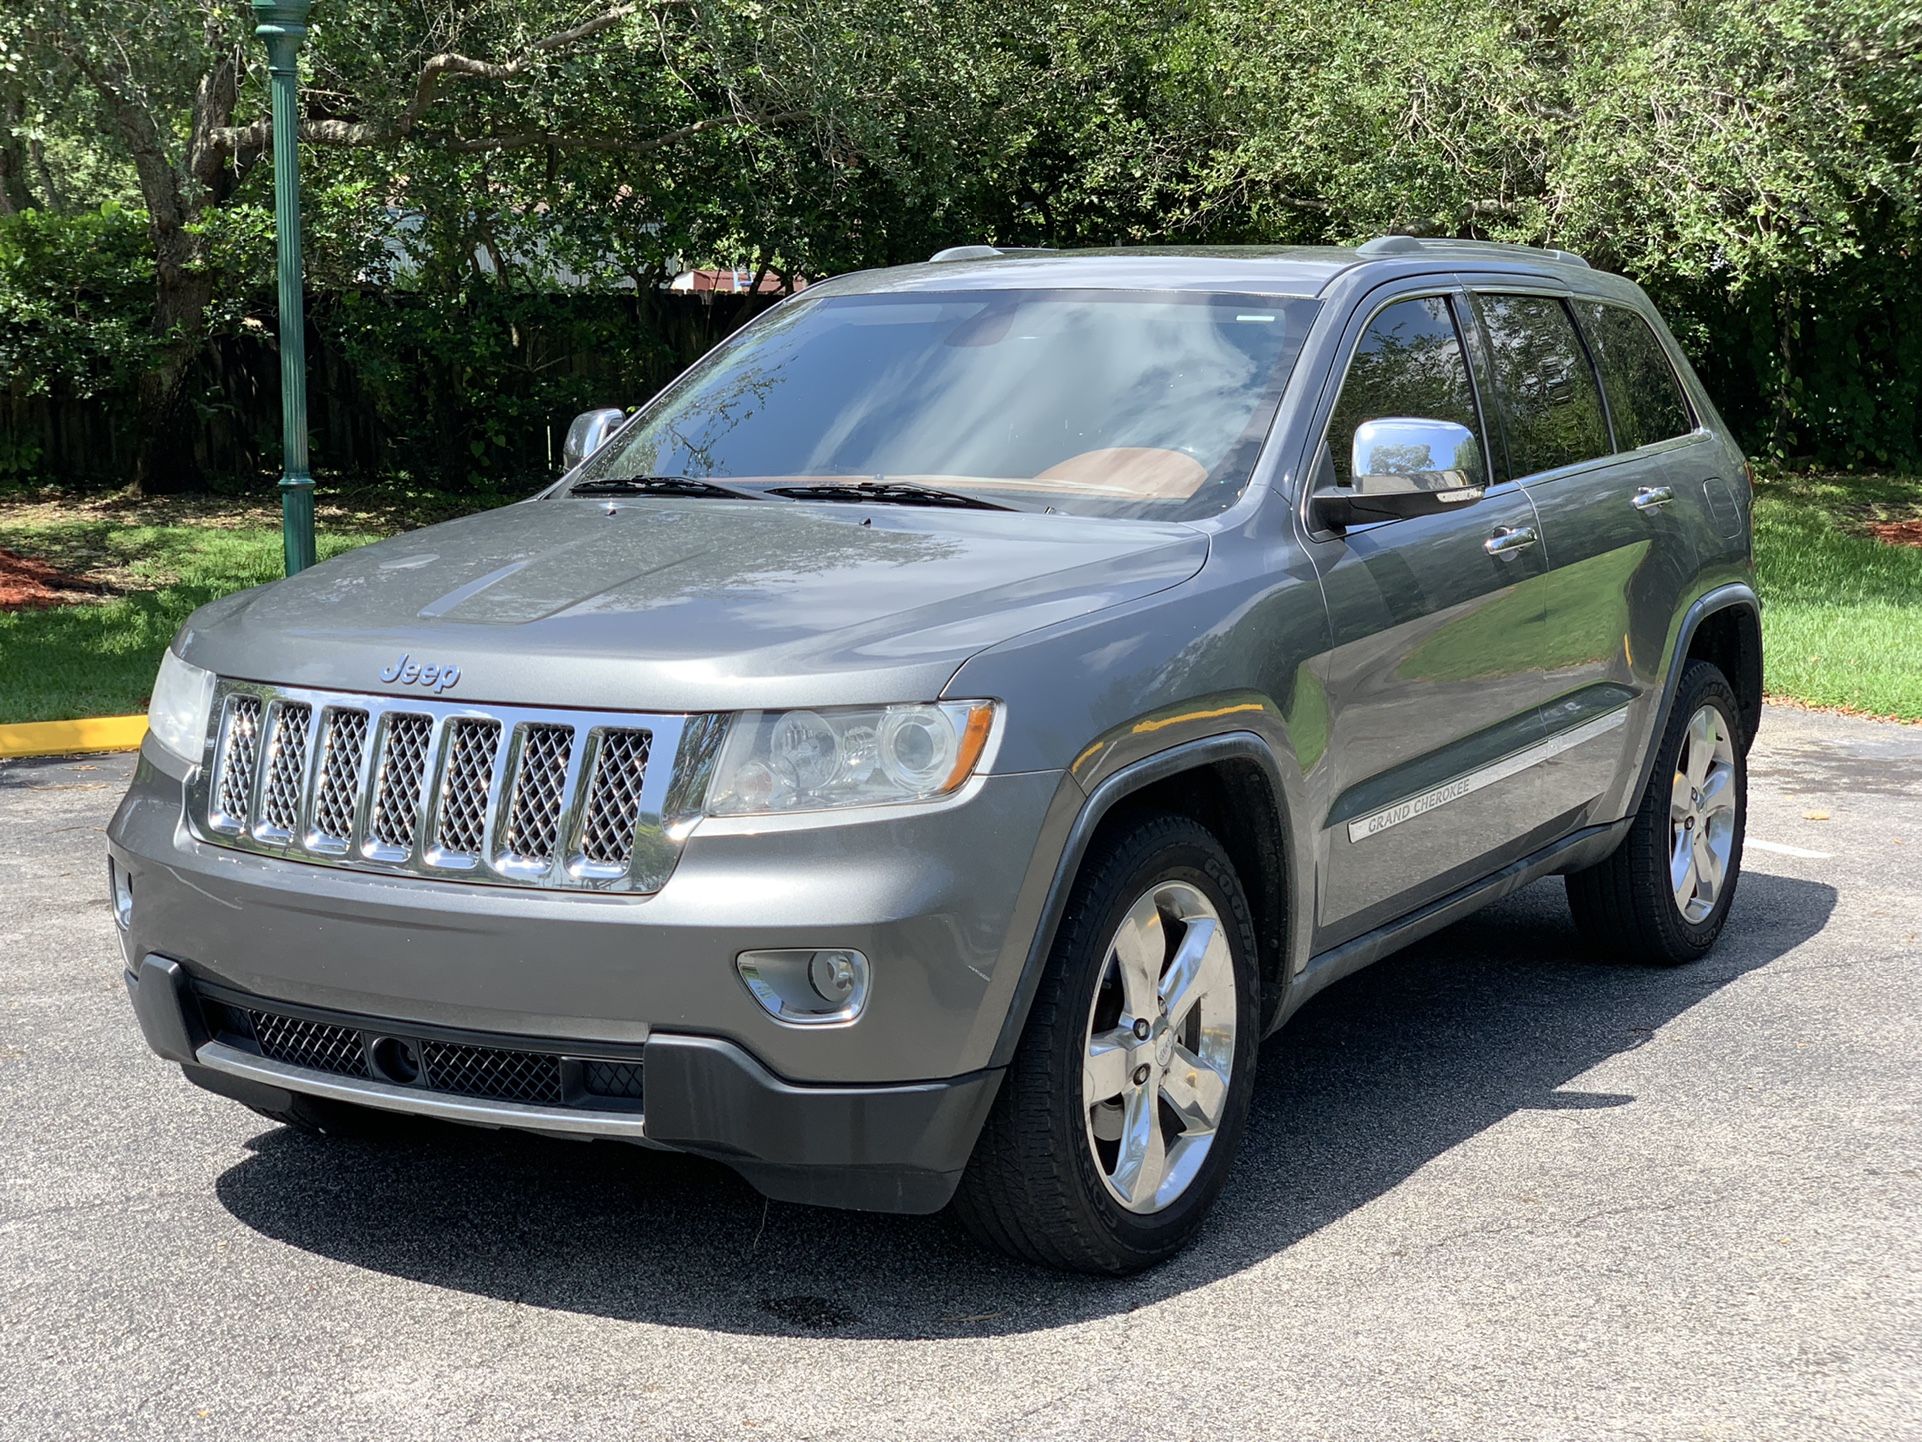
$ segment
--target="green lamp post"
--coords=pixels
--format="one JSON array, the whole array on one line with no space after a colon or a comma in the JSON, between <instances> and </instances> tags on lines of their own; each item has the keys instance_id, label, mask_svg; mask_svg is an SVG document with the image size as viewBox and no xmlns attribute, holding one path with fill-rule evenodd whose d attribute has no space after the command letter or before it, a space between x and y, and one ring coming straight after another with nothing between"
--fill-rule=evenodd
<instances>
[{"instance_id":1,"label":"green lamp post","mask_svg":"<svg viewBox=\"0 0 1922 1442\"><path fill-rule=\"evenodd\" d=\"M267 45L271 81L283 435L283 471L279 484L282 498L285 569L290 576L315 563L313 480L308 471L307 399L298 167L298 50L307 33L311 0L252 0L257 34Z\"/></svg>"}]
</instances>

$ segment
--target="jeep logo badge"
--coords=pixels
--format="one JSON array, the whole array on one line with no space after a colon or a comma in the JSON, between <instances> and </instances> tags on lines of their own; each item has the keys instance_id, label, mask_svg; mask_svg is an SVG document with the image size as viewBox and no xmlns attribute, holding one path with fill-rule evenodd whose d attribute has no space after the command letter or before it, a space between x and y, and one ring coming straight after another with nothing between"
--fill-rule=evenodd
<instances>
[{"instance_id":1,"label":"jeep logo badge","mask_svg":"<svg viewBox=\"0 0 1922 1442\"><path fill-rule=\"evenodd\" d=\"M379 673L380 681L422 686L440 694L458 683L461 673L458 665L448 664L437 665L417 662L404 652L394 663Z\"/></svg>"}]
</instances>

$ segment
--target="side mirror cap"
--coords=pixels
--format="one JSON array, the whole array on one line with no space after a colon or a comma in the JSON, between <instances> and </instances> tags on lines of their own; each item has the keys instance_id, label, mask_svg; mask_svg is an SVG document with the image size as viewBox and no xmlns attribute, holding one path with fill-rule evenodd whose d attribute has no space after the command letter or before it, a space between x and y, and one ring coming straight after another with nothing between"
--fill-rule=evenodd
<instances>
[{"instance_id":1,"label":"side mirror cap","mask_svg":"<svg viewBox=\"0 0 1922 1442\"><path fill-rule=\"evenodd\" d=\"M1316 513L1325 524L1337 526L1442 513L1480 501L1486 490L1486 470L1481 448L1472 431L1458 423L1426 418L1388 417L1364 421L1355 431L1351 448L1350 485L1315 495Z\"/></svg>"},{"instance_id":2,"label":"side mirror cap","mask_svg":"<svg viewBox=\"0 0 1922 1442\"><path fill-rule=\"evenodd\" d=\"M602 408L580 413L570 424L563 446L563 470L571 470L601 447L626 420L625 412L614 408Z\"/></svg>"}]
</instances>

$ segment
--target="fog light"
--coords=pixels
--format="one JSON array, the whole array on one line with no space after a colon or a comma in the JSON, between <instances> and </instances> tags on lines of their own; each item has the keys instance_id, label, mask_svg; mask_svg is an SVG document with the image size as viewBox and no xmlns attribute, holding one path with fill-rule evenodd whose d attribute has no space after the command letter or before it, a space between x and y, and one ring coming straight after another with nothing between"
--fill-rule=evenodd
<instances>
[{"instance_id":1,"label":"fog light","mask_svg":"<svg viewBox=\"0 0 1922 1442\"><path fill-rule=\"evenodd\" d=\"M800 1025L851 1022L865 1007L869 984L869 963L861 952L844 949L796 949L745 952L737 957L736 968L753 997L772 1016L781 1021Z\"/></svg>"},{"instance_id":2,"label":"fog light","mask_svg":"<svg viewBox=\"0 0 1922 1442\"><path fill-rule=\"evenodd\" d=\"M111 892L116 920L122 930L129 929L133 902L133 886L131 877L111 857L108 862Z\"/></svg>"}]
</instances>

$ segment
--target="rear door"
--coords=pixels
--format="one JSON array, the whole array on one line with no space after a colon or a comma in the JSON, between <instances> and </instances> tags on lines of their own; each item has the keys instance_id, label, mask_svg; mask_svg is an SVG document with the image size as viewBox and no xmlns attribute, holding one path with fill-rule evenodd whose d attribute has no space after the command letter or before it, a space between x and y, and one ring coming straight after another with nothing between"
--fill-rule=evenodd
<instances>
[{"instance_id":1,"label":"rear door","mask_svg":"<svg viewBox=\"0 0 1922 1442\"><path fill-rule=\"evenodd\" d=\"M1546 563L1531 499L1496 471L1484 500L1445 514L1377 522L1336 533L1316 527L1312 504L1303 509L1307 546L1321 576L1334 636L1325 669L1332 803L1320 834L1317 951L1374 928L1543 844L1544 804L1525 765L1516 762L1540 742ZM1356 425L1381 416L1413 416L1458 422L1475 432L1486 454L1497 453L1464 346L1460 292L1445 286L1375 294L1351 321L1340 386L1328 407L1310 491L1338 491L1347 481L1348 455Z\"/></svg>"},{"instance_id":2,"label":"rear door","mask_svg":"<svg viewBox=\"0 0 1922 1442\"><path fill-rule=\"evenodd\" d=\"M1512 470L1535 503L1549 567L1544 725L1554 752L1545 774L1571 827L1615 818L1598 814L1619 799L1618 781L1659 706L1667 632L1681 610L1682 592L1696 567L1692 523L1702 510L1702 477L1691 472L1705 452L1693 443L1694 419L1665 354L1643 319L1630 307L1578 296L1543 294L1476 286L1473 302L1486 342Z\"/></svg>"}]
</instances>

